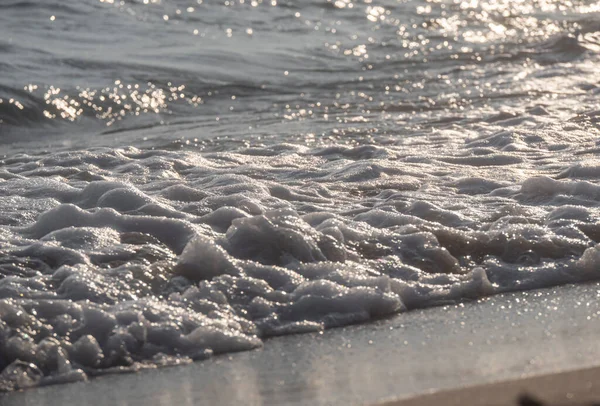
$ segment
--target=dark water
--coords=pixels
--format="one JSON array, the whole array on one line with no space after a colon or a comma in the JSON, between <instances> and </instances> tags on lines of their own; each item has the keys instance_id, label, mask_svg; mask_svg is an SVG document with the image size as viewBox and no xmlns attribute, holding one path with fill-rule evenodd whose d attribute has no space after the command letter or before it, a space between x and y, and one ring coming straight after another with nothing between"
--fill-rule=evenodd
<instances>
[{"instance_id":1,"label":"dark water","mask_svg":"<svg viewBox=\"0 0 600 406\"><path fill-rule=\"evenodd\" d=\"M600 158L600 4L589 1L312 1L290 2L224 1L1 1L0 10L0 370L1 390L84 379L95 374L187 362L217 353L255 348L269 336L311 331L365 321L406 310L477 298L496 293L595 280L600 276Z\"/></svg>"}]
</instances>

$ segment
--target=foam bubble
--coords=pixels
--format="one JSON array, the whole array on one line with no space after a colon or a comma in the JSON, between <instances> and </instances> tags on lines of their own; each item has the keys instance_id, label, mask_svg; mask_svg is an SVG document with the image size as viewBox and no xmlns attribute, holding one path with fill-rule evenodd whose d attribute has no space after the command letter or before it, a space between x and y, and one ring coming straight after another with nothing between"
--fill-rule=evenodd
<instances>
[{"instance_id":1,"label":"foam bubble","mask_svg":"<svg viewBox=\"0 0 600 406\"><path fill-rule=\"evenodd\" d=\"M352 147L332 145L313 149L287 144L217 152L109 149L37 157L25 155L4 164L0 180L0 368L0 387L6 391L44 384L82 380L94 375L185 363L220 353L258 348L269 336L307 332L369 320L412 309L450 303L518 289L531 289L598 278L598 186L593 183L596 169L580 169L577 162L558 162L538 170L538 153L532 148L515 149L511 154L497 151L512 144L529 142L527 137L506 131L448 147L449 151L435 155L409 144L386 147ZM449 131L446 141L458 138Z\"/></svg>"}]
</instances>

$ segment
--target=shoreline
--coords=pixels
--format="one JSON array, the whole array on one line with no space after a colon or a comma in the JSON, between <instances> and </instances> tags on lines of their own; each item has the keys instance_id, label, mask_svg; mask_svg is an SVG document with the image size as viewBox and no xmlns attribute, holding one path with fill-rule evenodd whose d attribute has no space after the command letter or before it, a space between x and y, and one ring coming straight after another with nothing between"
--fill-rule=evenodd
<instances>
[{"instance_id":1,"label":"shoreline","mask_svg":"<svg viewBox=\"0 0 600 406\"><path fill-rule=\"evenodd\" d=\"M531 385L531 394L546 401L563 402L561 391L572 390L575 402L587 395L583 387L570 387L569 382L591 372L593 378L599 376L600 350L596 338L600 336L600 313L595 305L600 291L600 282L494 296L474 302L407 312L385 320L328 330L322 333L270 338L262 349L222 355L184 366L165 368L124 375L107 375L85 382L44 387L0 395L0 406L76 406L94 401L97 406L137 406L239 404L383 405L394 406L472 404L487 405L516 404L513 399L524 384ZM552 387L546 399L543 385Z\"/></svg>"},{"instance_id":2,"label":"shoreline","mask_svg":"<svg viewBox=\"0 0 600 406\"><path fill-rule=\"evenodd\" d=\"M538 375L470 387L432 392L403 399L384 401L376 405L381 406L429 406L440 405L451 406L468 405L479 406L524 405L533 406L538 405L600 405L600 366L588 368Z\"/></svg>"}]
</instances>

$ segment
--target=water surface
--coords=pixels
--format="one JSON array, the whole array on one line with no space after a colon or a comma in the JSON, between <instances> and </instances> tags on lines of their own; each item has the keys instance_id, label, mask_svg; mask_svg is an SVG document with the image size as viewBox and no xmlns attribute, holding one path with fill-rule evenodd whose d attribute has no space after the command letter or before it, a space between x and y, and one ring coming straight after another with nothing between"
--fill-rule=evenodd
<instances>
[{"instance_id":1,"label":"water surface","mask_svg":"<svg viewBox=\"0 0 600 406\"><path fill-rule=\"evenodd\" d=\"M219 353L257 348L266 337L311 331L365 321L408 310L483 297L502 292L597 280L600 263L600 200L599 4L589 1L268 1L49 1L41 3L11 0L0 4L0 353L1 385L4 390L83 379L93 375L189 362Z\"/></svg>"}]
</instances>

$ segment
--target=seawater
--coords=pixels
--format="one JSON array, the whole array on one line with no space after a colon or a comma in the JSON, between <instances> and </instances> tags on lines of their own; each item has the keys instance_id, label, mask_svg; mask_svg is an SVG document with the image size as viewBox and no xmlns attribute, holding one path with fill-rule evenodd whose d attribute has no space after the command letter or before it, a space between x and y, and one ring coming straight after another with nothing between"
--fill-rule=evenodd
<instances>
[{"instance_id":1,"label":"seawater","mask_svg":"<svg viewBox=\"0 0 600 406\"><path fill-rule=\"evenodd\" d=\"M498 293L597 280L600 276L600 5L594 1L431 0L427 1L90 0L42 1L3 0L0 9L0 389L7 391L45 384L83 380L94 375L179 364L217 354L260 347L266 337L305 332L366 321L417 308L475 299Z\"/></svg>"}]
</instances>

